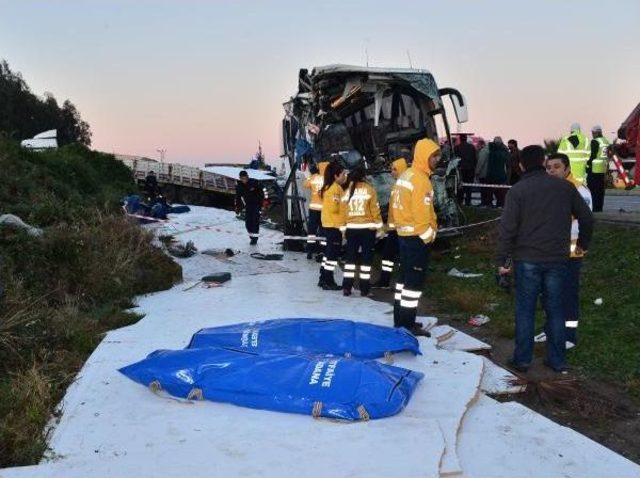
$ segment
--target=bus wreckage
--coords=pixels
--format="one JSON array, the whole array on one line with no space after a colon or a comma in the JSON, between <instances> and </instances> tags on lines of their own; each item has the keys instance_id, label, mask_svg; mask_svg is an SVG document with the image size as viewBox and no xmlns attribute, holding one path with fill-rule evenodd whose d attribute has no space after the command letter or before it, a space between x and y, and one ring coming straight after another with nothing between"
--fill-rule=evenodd
<instances>
[{"instance_id":1,"label":"bus wreckage","mask_svg":"<svg viewBox=\"0 0 640 478\"><path fill-rule=\"evenodd\" d=\"M435 204L441 228L449 228L461 225L463 215L455 199L460 182L457 166L459 159L454 157L451 133L443 98L449 95L458 124L467 121L466 101L460 92L452 88L439 89L432 74L426 70L374 68L344 65L332 65L315 68L310 72L304 68L299 71L298 92L284 104L285 116L282 123L283 156L286 179L283 206L283 221L286 237L299 237L306 233L308 193L301 185L305 177L303 172L310 164L322 161L340 161L349 170L361 165L367 170L369 179L376 190L383 214L386 218L390 192L394 182L390 172L391 162L399 157L412 161L412 149L418 139L429 138L442 144L442 162L431 178L435 194ZM285 243L288 249L295 247L292 241Z\"/></svg>"}]
</instances>

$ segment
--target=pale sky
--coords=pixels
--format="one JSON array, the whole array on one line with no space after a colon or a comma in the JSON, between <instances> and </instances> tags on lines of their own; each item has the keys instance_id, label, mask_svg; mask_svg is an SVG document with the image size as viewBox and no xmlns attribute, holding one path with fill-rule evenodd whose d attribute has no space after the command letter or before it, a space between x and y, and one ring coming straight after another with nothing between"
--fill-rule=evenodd
<instances>
[{"instance_id":1,"label":"pale sky","mask_svg":"<svg viewBox=\"0 0 640 478\"><path fill-rule=\"evenodd\" d=\"M365 64L367 50L370 66L408 67L408 50L414 66L432 71L439 87L455 86L468 98L470 122L462 128L488 137L517 138L522 146L560 135L576 120L587 130L597 122L608 132L616 130L640 99L640 27L640 0L606 2L586 0L403 1L386 2L335 0L319 2L291 1L99 0L18 1L0 0L0 56L21 72L35 93L52 92L59 101L70 98L93 128L93 147L104 151L157 157L156 148L166 148L168 161L199 165L205 162L247 162L261 140L269 162L278 163L282 103L296 91L298 68L334 63Z\"/></svg>"}]
</instances>

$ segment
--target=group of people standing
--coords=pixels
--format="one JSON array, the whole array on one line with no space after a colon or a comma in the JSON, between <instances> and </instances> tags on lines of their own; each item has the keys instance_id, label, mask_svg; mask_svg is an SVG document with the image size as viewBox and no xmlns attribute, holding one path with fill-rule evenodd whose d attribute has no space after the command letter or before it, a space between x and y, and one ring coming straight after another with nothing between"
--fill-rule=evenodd
<instances>
[{"instance_id":1,"label":"group of people standing","mask_svg":"<svg viewBox=\"0 0 640 478\"><path fill-rule=\"evenodd\" d=\"M519 164L521 152L516 139L510 139L505 147L501 136L496 136L489 144L478 137L476 145L469 143L467 134L460 134L455 149L455 155L460 158L459 171L463 183L485 185L480 187L481 207L504 207L506 194L509 188L517 183L522 175ZM579 124L573 123L569 134L560 139L557 152L566 155L569 159L575 179L584 183L590 191L593 199L593 212L599 212L603 209L608 164L607 149L610 143L603 134L602 127L598 125L593 126L591 140L582 132ZM459 190L458 201L470 207L474 186L465 186Z\"/></svg>"},{"instance_id":2,"label":"group of people standing","mask_svg":"<svg viewBox=\"0 0 640 478\"><path fill-rule=\"evenodd\" d=\"M417 310L425 277L431 244L436 238L437 226L432 185L430 181L431 172L440 160L440 147L431 139L422 139L415 145L411 167L401 153L393 159L391 172L396 181L390 194L387 227L383 223L376 191L366 178L366 170L357 168L348 173L339 162L321 162L304 184L311 192L309 211L309 235L307 239L307 256L310 260L320 247L324 248L318 286L326 290L342 290L344 296L352 295L356 277L362 297L370 295L373 257L376 238L386 235L380 279L376 287L389 287L393 269L398 257L400 263L394 298L394 326L406 328L416 335L428 335L416 321ZM336 283L334 273L342 252L343 240L345 244L343 281L340 285Z\"/></svg>"}]
</instances>

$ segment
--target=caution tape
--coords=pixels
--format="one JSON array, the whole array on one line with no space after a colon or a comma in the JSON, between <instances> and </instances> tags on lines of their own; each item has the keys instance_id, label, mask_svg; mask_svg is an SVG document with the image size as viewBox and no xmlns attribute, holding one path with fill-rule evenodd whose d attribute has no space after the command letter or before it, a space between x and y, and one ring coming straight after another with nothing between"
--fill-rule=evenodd
<instances>
[{"instance_id":1,"label":"caution tape","mask_svg":"<svg viewBox=\"0 0 640 478\"><path fill-rule=\"evenodd\" d=\"M462 183L461 185L464 187L468 187L487 188L500 188L509 189L513 186L509 185L501 184L496 184L474 183Z\"/></svg>"},{"instance_id":2,"label":"caution tape","mask_svg":"<svg viewBox=\"0 0 640 478\"><path fill-rule=\"evenodd\" d=\"M460 226L456 226L439 229L438 232L442 233L445 232L455 231L467 229L484 225L499 221L500 217L496 218L471 224ZM286 235L282 237L285 240L307 240L308 236L292 236ZM325 239L322 237L316 237L319 239Z\"/></svg>"}]
</instances>

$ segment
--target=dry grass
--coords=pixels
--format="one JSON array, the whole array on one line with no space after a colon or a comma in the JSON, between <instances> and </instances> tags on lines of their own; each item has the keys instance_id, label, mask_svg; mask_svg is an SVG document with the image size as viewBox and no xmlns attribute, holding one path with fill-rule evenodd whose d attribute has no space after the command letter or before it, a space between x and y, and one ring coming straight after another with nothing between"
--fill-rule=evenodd
<instances>
[{"instance_id":1,"label":"dry grass","mask_svg":"<svg viewBox=\"0 0 640 478\"><path fill-rule=\"evenodd\" d=\"M46 447L43 431L65 389L106 331L135 322L140 317L122 311L130 306L133 295L168 288L182 277L180 268L159 249L154 246L150 235L124 218L96 213L90 221L51 227L41 239L35 240L20 233L11 233L0 236L4 260L2 277L6 291L0 310L0 466L36 464Z\"/></svg>"}]
</instances>

